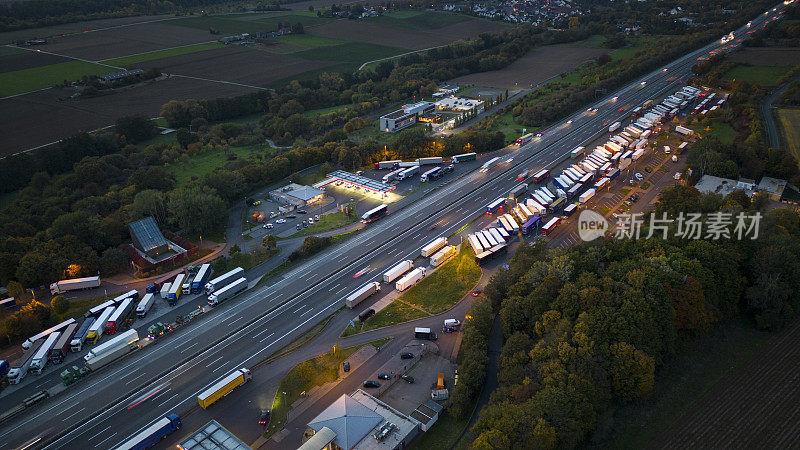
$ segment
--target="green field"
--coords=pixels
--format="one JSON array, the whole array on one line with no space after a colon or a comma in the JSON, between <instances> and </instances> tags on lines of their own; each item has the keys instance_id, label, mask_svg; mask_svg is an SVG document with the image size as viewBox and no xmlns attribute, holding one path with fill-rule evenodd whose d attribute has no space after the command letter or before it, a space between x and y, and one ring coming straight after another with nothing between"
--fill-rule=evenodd
<instances>
[{"instance_id":1,"label":"green field","mask_svg":"<svg viewBox=\"0 0 800 450\"><path fill-rule=\"evenodd\" d=\"M737 66L727 72L724 77L725 80L730 80L745 81L753 83L757 83L762 86L775 86L780 78L786 74L793 67L789 66Z\"/></svg>"},{"instance_id":2,"label":"green field","mask_svg":"<svg viewBox=\"0 0 800 450\"><path fill-rule=\"evenodd\" d=\"M290 13L281 12L271 16L253 20L239 20L235 17L247 18L247 16L213 16L191 17L178 19L168 22L172 25L176 25L204 30L208 30L212 28L220 32L220 35L210 37L222 37L225 35L231 35L245 33L253 34L260 31L270 32L278 30L278 23L301 23L304 27L327 22L333 19L321 18L313 15L294 12Z\"/></svg>"},{"instance_id":3,"label":"green field","mask_svg":"<svg viewBox=\"0 0 800 450\"><path fill-rule=\"evenodd\" d=\"M338 45L349 42L345 40L330 38L308 34L299 34L295 35L287 35L276 38L275 41L309 48L325 47L328 46Z\"/></svg>"},{"instance_id":4,"label":"green field","mask_svg":"<svg viewBox=\"0 0 800 450\"><path fill-rule=\"evenodd\" d=\"M187 45L154 51L101 61L102 62L108 64L122 67L148 61L171 57L225 47L225 45L216 42L210 42Z\"/></svg>"},{"instance_id":5,"label":"green field","mask_svg":"<svg viewBox=\"0 0 800 450\"><path fill-rule=\"evenodd\" d=\"M401 299L405 302L416 306L432 314L438 314L447 310L457 303L474 288L481 276L481 270L475 260L473 251L464 243L461 252L448 261L432 274L421 281L415 286L402 295Z\"/></svg>"},{"instance_id":6,"label":"green field","mask_svg":"<svg viewBox=\"0 0 800 450\"><path fill-rule=\"evenodd\" d=\"M310 117L327 114L336 111L343 110L349 108L353 106L352 104L348 104L344 105L341 105L304 111L302 114L303 116Z\"/></svg>"},{"instance_id":7,"label":"green field","mask_svg":"<svg viewBox=\"0 0 800 450\"><path fill-rule=\"evenodd\" d=\"M0 73L0 97L18 94L46 88L62 83L64 80L73 81L80 79L84 76L101 75L117 71L117 69L96 64L80 61L71 61L62 63L4 73Z\"/></svg>"},{"instance_id":8,"label":"green field","mask_svg":"<svg viewBox=\"0 0 800 450\"><path fill-rule=\"evenodd\" d=\"M27 51L22 49L14 47L8 46L0 46L0 56L2 56L14 54L18 54Z\"/></svg>"},{"instance_id":9,"label":"green field","mask_svg":"<svg viewBox=\"0 0 800 450\"><path fill-rule=\"evenodd\" d=\"M335 61L338 63L352 63L355 67L367 61L393 56L409 52L405 49L360 42L347 42L342 44L331 46L318 47L294 53L292 55L305 59L317 61Z\"/></svg>"},{"instance_id":10,"label":"green field","mask_svg":"<svg viewBox=\"0 0 800 450\"><path fill-rule=\"evenodd\" d=\"M373 18L365 19L372 22L409 30L420 31L441 28L468 20L475 20L472 18L461 14L438 11L398 11Z\"/></svg>"},{"instance_id":11,"label":"green field","mask_svg":"<svg viewBox=\"0 0 800 450\"><path fill-rule=\"evenodd\" d=\"M316 222L312 225L299 231L291 236L295 237L311 235L344 227L358 221L358 217L354 215L347 216L342 212L331 213L320 216L320 220Z\"/></svg>"},{"instance_id":12,"label":"green field","mask_svg":"<svg viewBox=\"0 0 800 450\"><path fill-rule=\"evenodd\" d=\"M173 174L176 180L177 186L181 186L191 181L192 177L199 177L207 173L212 172L215 168L224 166L227 161L227 157L225 152L208 152L182 159L166 167L166 169L169 173ZM248 158L249 156L261 153L260 151L252 148L242 147L231 147L230 151L235 154L240 158Z\"/></svg>"},{"instance_id":13,"label":"green field","mask_svg":"<svg viewBox=\"0 0 800 450\"><path fill-rule=\"evenodd\" d=\"M634 57L636 53L649 47L657 44L661 36L639 36L641 37L628 38L630 45L613 51L610 54L612 61L617 61Z\"/></svg>"},{"instance_id":14,"label":"green field","mask_svg":"<svg viewBox=\"0 0 800 450\"><path fill-rule=\"evenodd\" d=\"M556 47L577 48L602 48L605 41L605 37L601 35L593 35L588 38L580 41L558 44L553 45Z\"/></svg>"},{"instance_id":15,"label":"green field","mask_svg":"<svg viewBox=\"0 0 800 450\"><path fill-rule=\"evenodd\" d=\"M716 120L710 123L706 122L689 126L694 130L703 136L716 136L723 144L732 144L737 136L737 134L730 124L718 120ZM711 131L706 131L707 127L711 127Z\"/></svg>"},{"instance_id":16,"label":"green field","mask_svg":"<svg viewBox=\"0 0 800 450\"><path fill-rule=\"evenodd\" d=\"M361 331L366 331L406 322L427 316L427 314L420 310L409 306L399 301L394 301L387 306L375 315L366 321L363 325ZM359 326L358 321L355 326Z\"/></svg>"}]
</instances>

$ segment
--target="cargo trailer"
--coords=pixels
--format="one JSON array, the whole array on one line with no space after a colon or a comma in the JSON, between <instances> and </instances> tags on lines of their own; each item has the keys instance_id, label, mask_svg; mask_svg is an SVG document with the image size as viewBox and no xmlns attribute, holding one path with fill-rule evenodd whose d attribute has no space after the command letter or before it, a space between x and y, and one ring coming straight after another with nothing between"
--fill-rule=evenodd
<instances>
[{"instance_id":1,"label":"cargo trailer","mask_svg":"<svg viewBox=\"0 0 800 450\"><path fill-rule=\"evenodd\" d=\"M96 344L100 338L105 328L105 325L107 321L116 309L116 306L108 306L93 323L89 329L86 336L85 341L86 342L92 345Z\"/></svg>"},{"instance_id":2,"label":"cargo trailer","mask_svg":"<svg viewBox=\"0 0 800 450\"><path fill-rule=\"evenodd\" d=\"M42 345L32 359L29 370L36 375L41 374L47 363L48 362L50 353L61 334L60 332L53 332L47 337Z\"/></svg>"},{"instance_id":3,"label":"cargo trailer","mask_svg":"<svg viewBox=\"0 0 800 450\"><path fill-rule=\"evenodd\" d=\"M218 290L216 290L208 296L208 305L214 307L246 290L248 286L248 281L244 276L233 282Z\"/></svg>"},{"instance_id":4,"label":"cargo trailer","mask_svg":"<svg viewBox=\"0 0 800 450\"><path fill-rule=\"evenodd\" d=\"M438 267L444 263L456 254L456 247L448 245L441 249L433 255L430 259L430 263L431 267Z\"/></svg>"},{"instance_id":5,"label":"cargo trailer","mask_svg":"<svg viewBox=\"0 0 800 450\"><path fill-rule=\"evenodd\" d=\"M390 283L413 268L413 261L409 260L405 260L400 262L391 268L383 274L383 282Z\"/></svg>"},{"instance_id":6,"label":"cargo trailer","mask_svg":"<svg viewBox=\"0 0 800 450\"><path fill-rule=\"evenodd\" d=\"M7 376L8 382L11 384L19 384L28 372L34 356L38 353L40 347L44 344L45 339L43 338L36 341L29 346L20 358L19 358L12 364Z\"/></svg>"},{"instance_id":7,"label":"cargo trailer","mask_svg":"<svg viewBox=\"0 0 800 450\"><path fill-rule=\"evenodd\" d=\"M138 304L136 308L136 314L138 318L144 318L153 305L155 301L155 295L151 293L147 293Z\"/></svg>"},{"instance_id":8,"label":"cargo trailer","mask_svg":"<svg viewBox=\"0 0 800 450\"><path fill-rule=\"evenodd\" d=\"M182 422L177 414L172 413L166 416L145 428L124 442L118 445L114 450L141 450L151 448L157 444L168 435L178 430L182 427Z\"/></svg>"},{"instance_id":9,"label":"cargo trailer","mask_svg":"<svg viewBox=\"0 0 800 450\"><path fill-rule=\"evenodd\" d=\"M111 315L106 323L104 333L111 335L115 334L117 330L122 328L127 321L134 308L134 301L132 298L128 298L121 303Z\"/></svg>"},{"instance_id":10,"label":"cargo trailer","mask_svg":"<svg viewBox=\"0 0 800 450\"><path fill-rule=\"evenodd\" d=\"M191 286L191 294L200 294L204 288L207 282L210 277L212 270L210 264L202 264L200 268L192 281Z\"/></svg>"},{"instance_id":11,"label":"cargo trailer","mask_svg":"<svg viewBox=\"0 0 800 450\"><path fill-rule=\"evenodd\" d=\"M468 161L476 160L477 154L473 152L469 153L461 154L453 156L452 161L454 163L458 163Z\"/></svg>"},{"instance_id":12,"label":"cargo trailer","mask_svg":"<svg viewBox=\"0 0 800 450\"><path fill-rule=\"evenodd\" d=\"M50 285L50 291L52 295L57 295L76 290L81 290L99 287L101 283L99 275L98 276L90 277L62 280L59 281Z\"/></svg>"},{"instance_id":13,"label":"cargo trailer","mask_svg":"<svg viewBox=\"0 0 800 450\"><path fill-rule=\"evenodd\" d=\"M420 267L415 269L404 276L398 281L397 281L395 286L397 290L401 292L416 284L418 282L425 277L426 272L425 268Z\"/></svg>"},{"instance_id":14,"label":"cargo trailer","mask_svg":"<svg viewBox=\"0 0 800 450\"><path fill-rule=\"evenodd\" d=\"M240 267L231 270L217 277L206 283L205 288L206 294L211 294L214 290L219 289L232 282L244 276L244 269Z\"/></svg>"},{"instance_id":15,"label":"cargo trailer","mask_svg":"<svg viewBox=\"0 0 800 450\"><path fill-rule=\"evenodd\" d=\"M358 305L364 300L370 296L374 294L380 290L380 282L370 282L356 290L345 298L345 303L347 307L351 309Z\"/></svg>"},{"instance_id":16,"label":"cargo trailer","mask_svg":"<svg viewBox=\"0 0 800 450\"><path fill-rule=\"evenodd\" d=\"M170 288L167 299L170 306L174 306L180 298L182 293L182 285L186 275L180 272L173 281Z\"/></svg>"},{"instance_id":17,"label":"cargo trailer","mask_svg":"<svg viewBox=\"0 0 800 450\"><path fill-rule=\"evenodd\" d=\"M85 317L81 325L77 330L70 343L70 350L73 352L79 352L82 350L83 344L92 325L97 319L93 317Z\"/></svg>"},{"instance_id":18,"label":"cargo trailer","mask_svg":"<svg viewBox=\"0 0 800 450\"><path fill-rule=\"evenodd\" d=\"M442 248L447 244L447 238L443 237L440 237L421 248L421 257L429 257Z\"/></svg>"},{"instance_id":19,"label":"cargo trailer","mask_svg":"<svg viewBox=\"0 0 800 450\"><path fill-rule=\"evenodd\" d=\"M32 346L33 342L37 341L50 335L51 333L63 330L71 324L77 321L71 318L60 323L29 338L24 342L23 341L22 347L26 350Z\"/></svg>"},{"instance_id":20,"label":"cargo trailer","mask_svg":"<svg viewBox=\"0 0 800 450\"><path fill-rule=\"evenodd\" d=\"M82 324L82 322L76 322L65 328L61 335L54 345L50 353L49 358L51 363L58 364L62 363L64 359L69 352L71 347L71 343L76 333ZM90 320L89 318L84 320Z\"/></svg>"}]
</instances>

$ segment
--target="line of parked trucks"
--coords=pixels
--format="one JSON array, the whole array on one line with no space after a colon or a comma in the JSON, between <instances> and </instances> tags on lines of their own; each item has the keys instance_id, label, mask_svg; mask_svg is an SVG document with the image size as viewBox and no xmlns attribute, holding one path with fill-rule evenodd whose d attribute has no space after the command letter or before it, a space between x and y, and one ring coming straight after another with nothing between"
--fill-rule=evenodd
<instances>
[{"instance_id":1,"label":"line of parked trucks","mask_svg":"<svg viewBox=\"0 0 800 450\"><path fill-rule=\"evenodd\" d=\"M395 290L401 292L415 285L425 277L428 270L424 267L414 268L414 262L410 260L403 260L390 267L382 276L383 282L390 285L394 283ZM419 255L424 258L429 258L429 263L431 267L435 268L440 266L458 253L456 247L449 245L446 237L440 237L422 247ZM376 281L367 283L354 291L345 298L345 304L348 308L352 309L369 297L381 290L381 282ZM359 313L359 320L363 321L375 313L371 308Z\"/></svg>"},{"instance_id":2,"label":"line of parked trucks","mask_svg":"<svg viewBox=\"0 0 800 450\"><path fill-rule=\"evenodd\" d=\"M248 284L241 266L209 281L212 272L209 264L202 264L192 278L182 273L177 275L172 282L148 286L146 294L139 300L139 291L131 290L91 308L81 318L72 318L28 338L22 345L25 353L9 367L7 375L9 383L18 384L28 373L41 374L47 364L62 364L69 352L81 352L86 345L96 345L84 358L85 369L75 366L61 374L64 382L68 384L126 354L138 348L139 334L135 329L121 332L133 322L133 314L138 318L144 318L153 306L158 295L173 307L183 294L207 293L209 306L216 306L246 289ZM103 335L113 335L123 332L102 344L97 345ZM181 324L174 324L163 328L173 329ZM76 286L68 282L65 286Z\"/></svg>"}]
</instances>

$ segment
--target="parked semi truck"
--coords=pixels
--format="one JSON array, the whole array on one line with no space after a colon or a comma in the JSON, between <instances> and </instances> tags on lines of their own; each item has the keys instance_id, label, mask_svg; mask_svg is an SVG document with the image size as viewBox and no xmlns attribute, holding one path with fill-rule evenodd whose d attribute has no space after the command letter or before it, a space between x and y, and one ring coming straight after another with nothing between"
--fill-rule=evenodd
<instances>
[{"instance_id":1,"label":"parked semi truck","mask_svg":"<svg viewBox=\"0 0 800 450\"><path fill-rule=\"evenodd\" d=\"M109 318L105 325L104 330L104 334L112 335L122 328L130 316L134 308L135 304L133 298L128 298L121 303L115 310Z\"/></svg>"},{"instance_id":2,"label":"parked semi truck","mask_svg":"<svg viewBox=\"0 0 800 450\"><path fill-rule=\"evenodd\" d=\"M447 239L444 237L440 237L426 245L421 249L421 257L429 257L447 244Z\"/></svg>"},{"instance_id":3,"label":"parked semi truck","mask_svg":"<svg viewBox=\"0 0 800 450\"><path fill-rule=\"evenodd\" d=\"M456 155L452 157L452 163L458 163L467 161L476 160L477 154L473 152L472 153L468 153Z\"/></svg>"},{"instance_id":4,"label":"parked semi truck","mask_svg":"<svg viewBox=\"0 0 800 450\"><path fill-rule=\"evenodd\" d=\"M165 300L168 298L168 294L171 288L171 284L170 282L166 282L164 283L163 283L161 288L160 291L160 297Z\"/></svg>"},{"instance_id":5,"label":"parked semi truck","mask_svg":"<svg viewBox=\"0 0 800 450\"><path fill-rule=\"evenodd\" d=\"M417 159L417 163L421 166L423 165L442 164L443 162L443 158L441 157L427 157L425 158L421 158Z\"/></svg>"},{"instance_id":6,"label":"parked semi truck","mask_svg":"<svg viewBox=\"0 0 800 450\"><path fill-rule=\"evenodd\" d=\"M375 162L375 169L393 169L399 166L399 164L403 161L399 160L389 160L385 161Z\"/></svg>"},{"instance_id":7,"label":"parked semi truck","mask_svg":"<svg viewBox=\"0 0 800 450\"><path fill-rule=\"evenodd\" d=\"M443 248L433 255L430 259L430 265L433 267L437 267L444 263L456 254L456 247L447 245Z\"/></svg>"},{"instance_id":8,"label":"parked semi truck","mask_svg":"<svg viewBox=\"0 0 800 450\"><path fill-rule=\"evenodd\" d=\"M345 299L345 303L347 307L351 309L353 308L367 298L380 290L380 282L371 282L358 289L352 293Z\"/></svg>"},{"instance_id":9,"label":"parked semi truck","mask_svg":"<svg viewBox=\"0 0 800 450\"><path fill-rule=\"evenodd\" d=\"M219 289L232 282L244 276L244 268L238 267L209 281L205 286L206 293L209 294L213 292L214 290Z\"/></svg>"},{"instance_id":10,"label":"parked semi truck","mask_svg":"<svg viewBox=\"0 0 800 450\"><path fill-rule=\"evenodd\" d=\"M79 352L82 350L83 344L92 325L95 322L96 318L92 317L86 317L83 321L80 327L79 327L70 343L70 350L73 352Z\"/></svg>"},{"instance_id":11,"label":"parked semi truck","mask_svg":"<svg viewBox=\"0 0 800 450\"><path fill-rule=\"evenodd\" d=\"M186 275L180 272L176 277L172 283L168 295L167 300L170 306L174 306L178 301L182 293L182 285Z\"/></svg>"},{"instance_id":12,"label":"parked semi truck","mask_svg":"<svg viewBox=\"0 0 800 450\"><path fill-rule=\"evenodd\" d=\"M82 326L82 322L77 322L66 327L54 345L50 353L49 358L51 363L56 364L62 363L71 347L71 343L78 329ZM84 321L90 319L83 319Z\"/></svg>"},{"instance_id":13,"label":"parked semi truck","mask_svg":"<svg viewBox=\"0 0 800 450\"><path fill-rule=\"evenodd\" d=\"M14 384L18 384L27 373L35 355L44 343L46 339L40 339L35 342L24 352L22 356L13 363L7 375L9 383Z\"/></svg>"},{"instance_id":14,"label":"parked semi truck","mask_svg":"<svg viewBox=\"0 0 800 450\"><path fill-rule=\"evenodd\" d=\"M424 278L426 273L426 269L421 267L415 269L404 276L398 281L397 281L395 286L397 290L401 292L414 285L420 280Z\"/></svg>"},{"instance_id":15,"label":"parked semi truck","mask_svg":"<svg viewBox=\"0 0 800 450\"><path fill-rule=\"evenodd\" d=\"M35 374L41 374L49 359L50 352L61 334L60 332L54 332L49 335L32 359L29 371Z\"/></svg>"},{"instance_id":16,"label":"parked semi truck","mask_svg":"<svg viewBox=\"0 0 800 450\"><path fill-rule=\"evenodd\" d=\"M99 275L98 276L90 277L62 280L59 281L50 285L50 290L52 295L56 295L63 294L70 291L88 289L99 287L101 283Z\"/></svg>"},{"instance_id":17,"label":"parked semi truck","mask_svg":"<svg viewBox=\"0 0 800 450\"><path fill-rule=\"evenodd\" d=\"M247 289L248 285L247 278L242 277L219 290L218 290L208 296L208 304L213 307L218 305L228 299L233 297L238 294Z\"/></svg>"},{"instance_id":18,"label":"parked semi truck","mask_svg":"<svg viewBox=\"0 0 800 450\"><path fill-rule=\"evenodd\" d=\"M37 341L50 335L51 333L63 330L64 329L71 324L77 321L74 319L69 319L61 323L39 333L27 339L22 345L23 349L27 350L32 346L33 342Z\"/></svg>"},{"instance_id":19,"label":"parked semi truck","mask_svg":"<svg viewBox=\"0 0 800 450\"><path fill-rule=\"evenodd\" d=\"M141 300L136 307L136 314L138 318L144 318L153 305L155 301L155 294L151 293L147 293Z\"/></svg>"},{"instance_id":20,"label":"parked semi truck","mask_svg":"<svg viewBox=\"0 0 800 450\"><path fill-rule=\"evenodd\" d=\"M138 348L139 335L135 329L131 329L115 337L93 349L84 356L87 368L93 371Z\"/></svg>"},{"instance_id":21,"label":"parked semi truck","mask_svg":"<svg viewBox=\"0 0 800 450\"><path fill-rule=\"evenodd\" d=\"M164 417L147 427L116 447L115 450L141 450L150 448L154 446L167 436L178 430L182 427L182 422L179 416L173 413Z\"/></svg>"},{"instance_id":22,"label":"parked semi truck","mask_svg":"<svg viewBox=\"0 0 800 450\"><path fill-rule=\"evenodd\" d=\"M191 294L200 294L211 275L212 271L210 264L202 264L199 270L193 279L191 283Z\"/></svg>"},{"instance_id":23,"label":"parked semi truck","mask_svg":"<svg viewBox=\"0 0 800 450\"><path fill-rule=\"evenodd\" d=\"M252 379L251 371L246 368L242 368L236 370L210 386L197 397L199 405L205 409L240 385Z\"/></svg>"},{"instance_id":24,"label":"parked semi truck","mask_svg":"<svg viewBox=\"0 0 800 450\"><path fill-rule=\"evenodd\" d=\"M104 330L105 325L109 318L116 308L114 306L110 306L106 308L92 325L89 329L84 342L88 343L92 345L96 344Z\"/></svg>"},{"instance_id":25,"label":"parked semi truck","mask_svg":"<svg viewBox=\"0 0 800 450\"><path fill-rule=\"evenodd\" d=\"M383 274L383 282L390 283L413 268L413 261L409 260L405 260L397 264Z\"/></svg>"}]
</instances>

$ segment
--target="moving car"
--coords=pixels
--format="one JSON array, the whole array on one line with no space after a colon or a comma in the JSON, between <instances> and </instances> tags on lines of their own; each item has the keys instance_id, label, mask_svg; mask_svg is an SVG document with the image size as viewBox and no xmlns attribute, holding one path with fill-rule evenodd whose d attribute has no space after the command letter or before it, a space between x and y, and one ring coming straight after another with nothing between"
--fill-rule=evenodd
<instances>
[{"instance_id":1,"label":"moving car","mask_svg":"<svg viewBox=\"0 0 800 450\"><path fill-rule=\"evenodd\" d=\"M380 379L386 380L390 380L391 379L390 375L384 373L380 373L376 376Z\"/></svg>"},{"instance_id":2,"label":"moving car","mask_svg":"<svg viewBox=\"0 0 800 450\"><path fill-rule=\"evenodd\" d=\"M408 352L404 352L400 354L401 359L413 359L414 357L414 355L412 353Z\"/></svg>"},{"instance_id":3,"label":"moving car","mask_svg":"<svg viewBox=\"0 0 800 450\"><path fill-rule=\"evenodd\" d=\"M363 387L368 388L379 388L381 384L376 381L370 380L364 381L363 386Z\"/></svg>"},{"instance_id":4,"label":"moving car","mask_svg":"<svg viewBox=\"0 0 800 450\"><path fill-rule=\"evenodd\" d=\"M482 289L478 288L474 290L471 293L472 296L477 297L481 295L482 293Z\"/></svg>"},{"instance_id":5,"label":"moving car","mask_svg":"<svg viewBox=\"0 0 800 450\"><path fill-rule=\"evenodd\" d=\"M274 228L274 225L271 223L267 223L263 225L264 230L265 229L270 229Z\"/></svg>"},{"instance_id":6,"label":"moving car","mask_svg":"<svg viewBox=\"0 0 800 450\"><path fill-rule=\"evenodd\" d=\"M287 223L286 222L286 220L282 218L280 218L276 220L276 223L281 224Z\"/></svg>"},{"instance_id":7,"label":"moving car","mask_svg":"<svg viewBox=\"0 0 800 450\"><path fill-rule=\"evenodd\" d=\"M343 371L345 372L349 372L350 370L350 364L348 361L344 361L343 364Z\"/></svg>"}]
</instances>

